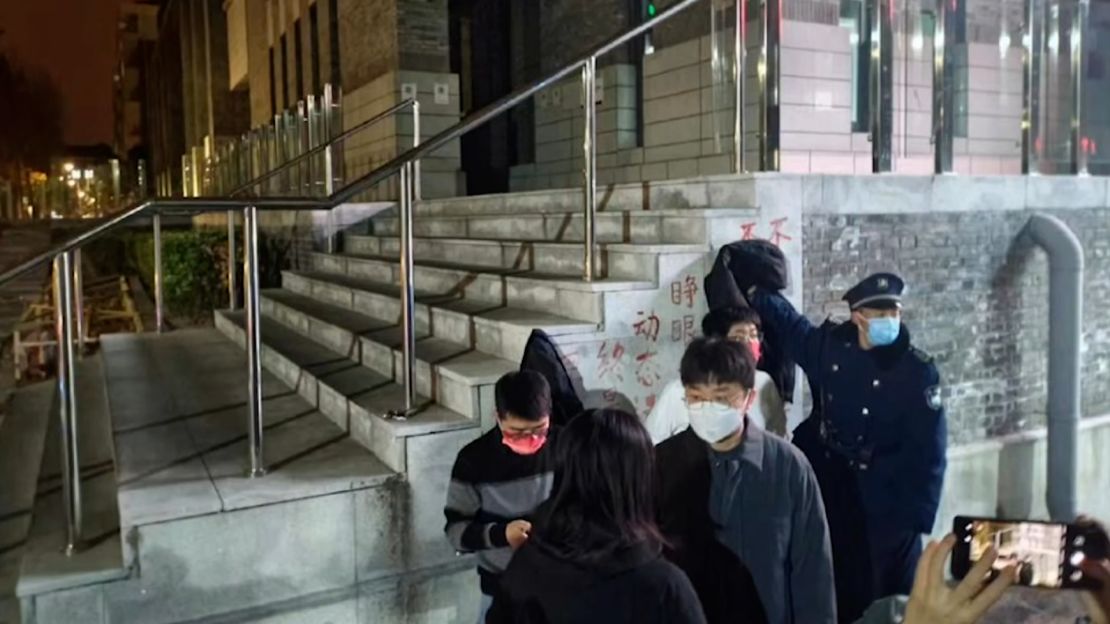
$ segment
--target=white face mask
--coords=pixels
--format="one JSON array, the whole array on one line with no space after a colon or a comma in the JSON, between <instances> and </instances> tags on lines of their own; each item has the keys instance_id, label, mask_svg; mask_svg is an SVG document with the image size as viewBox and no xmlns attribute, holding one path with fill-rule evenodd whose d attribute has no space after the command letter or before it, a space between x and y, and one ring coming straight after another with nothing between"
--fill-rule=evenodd
<instances>
[{"instance_id":1,"label":"white face mask","mask_svg":"<svg viewBox=\"0 0 1110 624\"><path fill-rule=\"evenodd\" d=\"M732 406L714 402L699 402L689 404L688 409L691 427L698 437L711 444L716 443L730 436L743 426L743 416L740 410Z\"/></svg>"}]
</instances>

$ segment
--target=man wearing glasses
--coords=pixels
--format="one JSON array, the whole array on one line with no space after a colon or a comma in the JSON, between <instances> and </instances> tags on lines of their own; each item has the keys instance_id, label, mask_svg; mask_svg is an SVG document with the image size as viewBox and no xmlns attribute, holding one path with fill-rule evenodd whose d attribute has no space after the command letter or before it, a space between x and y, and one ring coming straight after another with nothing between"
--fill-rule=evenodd
<instances>
[{"instance_id":1,"label":"man wearing glasses","mask_svg":"<svg viewBox=\"0 0 1110 624\"><path fill-rule=\"evenodd\" d=\"M761 324L759 316L752 308L738 307L723 307L711 311L702 319L702 332L704 336L731 340L748 346L758 365L762 348ZM659 395L653 408L645 420L645 425L654 443L658 444L685 430L690 424L685 399L685 392L680 379L675 379L666 385ZM766 373L757 369L755 373L755 396L747 417L759 427L790 439L783 401L771 377Z\"/></svg>"},{"instance_id":2,"label":"man wearing glasses","mask_svg":"<svg viewBox=\"0 0 1110 624\"><path fill-rule=\"evenodd\" d=\"M500 576L508 565L515 551L527 541L531 528L530 518L535 509L549 497L554 480L550 420L552 402L549 384L543 376L533 370L508 373L499 379L495 387L497 426L463 448L457 455L448 488L445 510L447 538L458 553L477 553L481 598L479 622L485 622L485 615L499 590Z\"/></svg>"},{"instance_id":3,"label":"man wearing glasses","mask_svg":"<svg viewBox=\"0 0 1110 624\"><path fill-rule=\"evenodd\" d=\"M760 606L768 624L835 624L836 614L831 547L822 499L814 472L801 451L779 436L770 435L753 423L749 412L755 398L755 360L748 345L730 339L698 338L688 346L681 363L681 376L690 428L657 446L659 525L670 545L667 556L686 572L700 597L709 623L763 621L752 609ZM754 580L755 592L747 591Z\"/></svg>"}]
</instances>

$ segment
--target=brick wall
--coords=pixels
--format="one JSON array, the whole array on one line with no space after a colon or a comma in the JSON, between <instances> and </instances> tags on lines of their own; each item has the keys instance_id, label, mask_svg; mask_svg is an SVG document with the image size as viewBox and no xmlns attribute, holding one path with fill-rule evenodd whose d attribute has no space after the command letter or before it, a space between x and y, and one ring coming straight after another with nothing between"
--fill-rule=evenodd
<instances>
[{"instance_id":1,"label":"brick wall","mask_svg":"<svg viewBox=\"0 0 1110 624\"><path fill-rule=\"evenodd\" d=\"M1043 426L1045 418L1048 331L1047 262L1045 254L1017 238L1037 202L1022 210L931 211L911 214L888 212L897 202L876 200L875 212L867 214L820 210L803 218L805 312L814 321L831 314L843 318L848 312L839 297L859 279L874 271L891 270L903 275L909 287L905 315L916 344L935 357L944 382L951 443L957 444ZM1086 262L1083 320L1083 382L1082 411L1085 417L1110 413L1110 315L1104 314L1110 302L1110 210L1103 200L1073 203L1081 208L1044 210L1064 220L1083 243Z\"/></svg>"}]
</instances>

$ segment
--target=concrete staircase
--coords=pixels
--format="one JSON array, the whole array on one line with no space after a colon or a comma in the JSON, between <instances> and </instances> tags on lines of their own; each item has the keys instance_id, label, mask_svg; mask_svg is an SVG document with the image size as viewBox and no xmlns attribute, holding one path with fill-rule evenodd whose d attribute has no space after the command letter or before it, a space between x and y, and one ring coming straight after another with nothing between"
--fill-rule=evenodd
<instances>
[{"instance_id":1,"label":"concrete staircase","mask_svg":"<svg viewBox=\"0 0 1110 624\"><path fill-rule=\"evenodd\" d=\"M242 311L217 311L216 329L103 338L100 368L85 374L100 381L112 446L109 490L98 497L118 510L91 556L80 555L85 574L53 585L44 581L64 563L48 554L24 557L19 590L25 622L76 621L166 623L199 620L217 622L471 622L477 606L477 584L469 558L457 558L442 535L442 505L456 452L494 423L493 383L517 367L529 332L540 327L554 337L588 404L649 409L656 390L676 374L679 357L706 305L700 287L714 247L735 239L760 214L742 179L705 179L654 185L630 185L608 189L597 221L602 277L583 282L581 192L573 190L420 202L415 210L416 386L422 410L404 421L388 419L385 413L402 405L396 218L390 206L345 233L343 253L308 253L302 265L283 273L282 288L264 291L261 300L267 477L247 480L244 354L225 339L243 345L246 325ZM36 506L34 523L59 534L49 509Z\"/></svg>"}]
</instances>

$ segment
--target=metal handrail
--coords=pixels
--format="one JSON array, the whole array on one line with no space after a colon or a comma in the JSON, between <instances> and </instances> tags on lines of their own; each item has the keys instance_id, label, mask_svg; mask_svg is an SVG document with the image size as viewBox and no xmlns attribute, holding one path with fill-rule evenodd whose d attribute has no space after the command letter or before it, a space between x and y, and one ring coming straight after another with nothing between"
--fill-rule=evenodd
<instances>
[{"instance_id":1,"label":"metal handrail","mask_svg":"<svg viewBox=\"0 0 1110 624\"><path fill-rule=\"evenodd\" d=\"M414 112L414 145L419 145L419 102L414 98L409 98L337 135L324 143L233 189L227 196L234 197L268 181L310 158L318 155L367 128L411 106ZM329 180L332 174L328 171Z\"/></svg>"},{"instance_id":2,"label":"metal handrail","mask_svg":"<svg viewBox=\"0 0 1110 624\"><path fill-rule=\"evenodd\" d=\"M549 75L520 88L480 109L468 115L458 123L442 131L352 182L332 196L338 205L344 203L368 188L372 187L398 173L406 163L421 160L453 140L517 106L529 98L582 68L598 57L645 33L702 0L682 0L656 16L599 46L592 51Z\"/></svg>"},{"instance_id":3,"label":"metal handrail","mask_svg":"<svg viewBox=\"0 0 1110 624\"><path fill-rule=\"evenodd\" d=\"M248 365L248 403L249 477L264 475L258 238L258 209L293 210L325 210L334 208L392 176L399 173L400 269L402 311L404 408L390 412L390 417L405 418L415 410L414 303L412 236L412 216L415 190L418 186L417 161L451 141L512 108L575 71L582 70L585 115L584 154L585 280L594 280L596 191L596 58L655 27L701 0L682 0L665 11L594 49L591 53L477 111L420 145L418 121L414 126L415 146L324 199L300 198L200 198L151 200L121 211L101 223L0 274L0 286L50 259L54 261L55 322L58 339L58 388L62 398L59 406L63 436L63 486L67 524L66 553L74 553L82 541L80 466L76 441L76 405L74 361L74 309L82 307L81 292L74 287L80 280L80 264L73 261L81 246L121 226L124 222L151 212L153 216L155 267L155 294L158 331L162 331L161 214L173 210L200 212L228 211L229 244L234 242L235 230L233 209L243 208L243 233L245 246L246 346ZM336 139L302 157L327 150ZM377 117L396 112L406 101ZM276 176L281 167L267 175ZM330 191L331 173L326 189ZM295 163L284 163L286 169Z\"/></svg>"}]
</instances>

